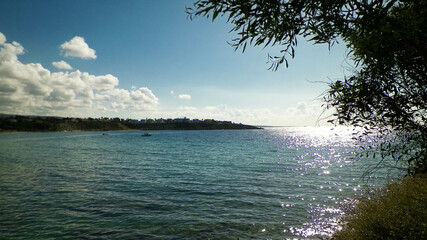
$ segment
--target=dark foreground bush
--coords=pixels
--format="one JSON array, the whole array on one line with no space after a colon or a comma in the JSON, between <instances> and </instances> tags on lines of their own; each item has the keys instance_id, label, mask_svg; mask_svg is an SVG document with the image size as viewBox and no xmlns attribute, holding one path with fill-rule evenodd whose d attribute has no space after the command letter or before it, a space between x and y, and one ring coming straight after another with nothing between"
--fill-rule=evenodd
<instances>
[{"instance_id":1,"label":"dark foreground bush","mask_svg":"<svg viewBox=\"0 0 427 240\"><path fill-rule=\"evenodd\" d=\"M346 204L344 210L345 214L341 221L343 230L333 235L333 239L341 240L358 239L427 239L427 176L421 176L409 177L399 182L393 183L382 189L361 198L356 199L350 204Z\"/></svg>"}]
</instances>

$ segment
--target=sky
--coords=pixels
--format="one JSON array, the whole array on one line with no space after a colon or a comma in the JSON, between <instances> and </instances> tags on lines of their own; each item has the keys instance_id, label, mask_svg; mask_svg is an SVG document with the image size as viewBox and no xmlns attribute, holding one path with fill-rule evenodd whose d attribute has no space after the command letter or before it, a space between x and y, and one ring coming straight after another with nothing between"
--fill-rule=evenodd
<instances>
[{"instance_id":1,"label":"sky","mask_svg":"<svg viewBox=\"0 0 427 240\"><path fill-rule=\"evenodd\" d=\"M153 118L190 118L223 120L255 125L286 126L306 126L325 125L325 121L317 122L323 111L321 96L328 88L328 82L342 78L349 67L346 57L348 52L343 42L328 49L327 45L314 45L301 38L296 49L296 57L289 60L289 67L282 66L276 71L269 70L268 55L278 55L280 47L247 47L245 52L235 51L228 43L235 37L235 33L230 33L231 25L225 18L219 18L214 22L202 17L190 20L185 12L185 6L191 6L194 0L102 0L60 0L2 0L0 11L0 113L13 114L73 117L114 117L138 119Z\"/></svg>"}]
</instances>

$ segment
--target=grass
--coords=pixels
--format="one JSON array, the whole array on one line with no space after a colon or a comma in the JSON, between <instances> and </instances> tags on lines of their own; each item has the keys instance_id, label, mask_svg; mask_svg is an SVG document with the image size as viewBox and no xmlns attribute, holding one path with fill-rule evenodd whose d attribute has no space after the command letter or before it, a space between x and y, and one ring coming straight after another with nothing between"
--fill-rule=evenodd
<instances>
[{"instance_id":1,"label":"grass","mask_svg":"<svg viewBox=\"0 0 427 240\"><path fill-rule=\"evenodd\" d=\"M340 232L335 233L332 238L337 240L364 239L427 239L427 175L408 177L401 181L389 184L384 188L375 190L366 196L360 198L354 199L351 203L345 204L344 209L345 214L340 221L343 228Z\"/></svg>"}]
</instances>

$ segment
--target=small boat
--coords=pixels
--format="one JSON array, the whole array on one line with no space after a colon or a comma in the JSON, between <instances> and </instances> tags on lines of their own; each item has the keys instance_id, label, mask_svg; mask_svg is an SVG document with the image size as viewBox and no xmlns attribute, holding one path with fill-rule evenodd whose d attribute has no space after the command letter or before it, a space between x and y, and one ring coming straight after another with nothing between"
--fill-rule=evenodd
<instances>
[{"instance_id":1,"label":"small boat","mask_svg":"<svg viewBox=\"0 0 427 240\"><path fill-rule=\"evenodd\" d=\"M148 133L145 133L140 136L145 137L147 137L152 136L152 135Z\"/></svg>"}]
</instances>

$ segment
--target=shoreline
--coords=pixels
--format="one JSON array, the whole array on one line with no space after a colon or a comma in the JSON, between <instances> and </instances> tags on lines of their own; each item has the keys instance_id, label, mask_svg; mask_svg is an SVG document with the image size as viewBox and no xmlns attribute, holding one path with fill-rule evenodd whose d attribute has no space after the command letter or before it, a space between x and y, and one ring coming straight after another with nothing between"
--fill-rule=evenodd
<instances>
[{"instance_id":1,"label":"shoreline","mask_svg":"<svg viewBox=\"0 0 427 240\"><path fill-rule=\"evenodd\" d=\"M200 120L196 119L191 120L187 118L167 119L144 119L140 120L113 118L73 118L51 117L29 116L10 115L6 116L0 116L0 133L11 132L59 132L94 131L106 131L129 130L141 130L145 131L158 130L214 130L253 129L263 129L260 127L234 123L230 121L218 121L211 119Z\"/></svg>"},{"instance_id":2,"label":"shoreline","mask_svg":"<svg viewBox=\"0 0 427 240\"><path fill-rule=\"evenodd\" d=\"M61 132L65 133L66 132L110 132L131 131L137 131L141 132L154 131L197 131L204 130L208 131L223 130L231 131L232 130L263 130L263 128L218 128L216 129L115 129L107 130L103 129L101 130L97 129L91 130L73 130L59 131L61 130L55 131L56 130L50 131L52 130L44 131L30 131L10 130L0 130L0 134L13 133L44 133Z\"/></svg>"}]
</instances>

